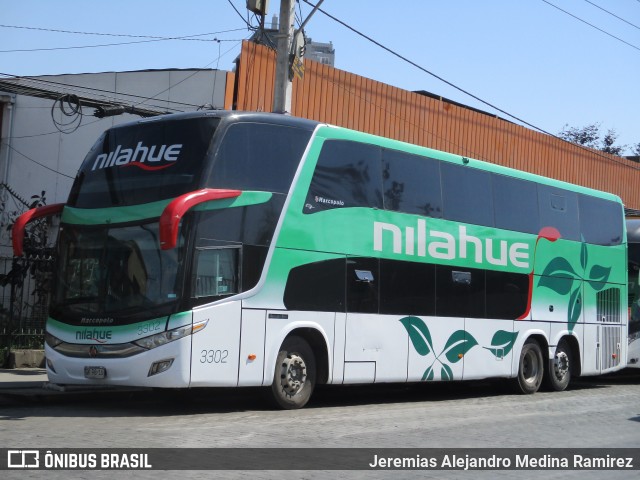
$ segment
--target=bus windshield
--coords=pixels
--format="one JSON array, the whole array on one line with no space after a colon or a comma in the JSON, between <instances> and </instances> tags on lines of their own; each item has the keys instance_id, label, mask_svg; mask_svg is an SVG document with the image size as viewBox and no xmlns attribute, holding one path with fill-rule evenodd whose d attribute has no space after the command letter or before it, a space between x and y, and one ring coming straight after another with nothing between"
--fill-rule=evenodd
<instances>
[{"instance_id":1,"label":"bus windshield","mask_svg":"<svg viewBox=\"0 0 640 480\"><path fill-rule=\"evenodd\" d=\"M162 252L158 247L158 223L116 228L85 229L74 226L65 226L60 233L60 261L63 273L58 278L54 305L58 315L62 314L81 323L84 317L107 316L117 314L120 319L134 321L144 317L148 318L151 311L156 316L172 313L178 301L178 263L182 248Z\"/></svg>"},{"instance_id":2,"label":"bus windshield","mask_svg":"<svg viewBox=\"0 0 640 480\"><path fill-rule=\"evenodd\" d=\"M174 197L196 189L200 181L213 135L220 121L214 117L199 117L160 122L149 120L110 129L99 138L85 158L70 194L68 205L79 208L97 208L143 204Z\"/></svg>"}]
</instances>

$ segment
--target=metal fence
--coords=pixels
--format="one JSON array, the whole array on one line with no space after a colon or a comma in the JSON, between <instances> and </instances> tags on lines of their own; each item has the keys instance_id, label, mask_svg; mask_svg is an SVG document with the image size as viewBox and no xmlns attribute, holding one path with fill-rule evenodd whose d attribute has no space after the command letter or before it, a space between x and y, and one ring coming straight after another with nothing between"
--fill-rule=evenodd
<instances>
[{"instance_id":1,"label":"metal fence","mask_svg":"<svg viewBox=\"0 0 640 480\"><path fill-rule=\"evenodd\" d=\"M11 257L0 257L0 367L6 361L10 349L43 349L45 323L47 319L54 259L52 256L42 255L43 256Z\"/></svg>"}]
</instances>

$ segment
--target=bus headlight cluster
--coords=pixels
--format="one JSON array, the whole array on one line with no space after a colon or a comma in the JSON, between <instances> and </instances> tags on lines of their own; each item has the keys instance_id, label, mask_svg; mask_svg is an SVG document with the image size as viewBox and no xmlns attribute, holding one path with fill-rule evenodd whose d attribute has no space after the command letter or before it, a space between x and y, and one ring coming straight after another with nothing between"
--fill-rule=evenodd
<instances>
[{"instance_id":1,"label":"bus headlight cluster","mask_svg":"<svg viewBox=\"0 0 640 480\"><path fill-rule=\"evenodd\" d=\"M184 326L137 340L134 343L139 346L149 350L161 346L179 339L203 329L206 327L207 321L196 324Z\"/></svg>"},{"instance_id":2,"label":"bus headlight cluster","mask_svg":"<svg viewBox=\"0 0 640 480\"><path fill-rule=\"evenodd\" d=\"M184 337L190 334L192 329L192 325L189 325L143 338L134 342L137 345L147 349L153 349Z\"/></svg>"},{"instance_id":3,"label":"bus headlight cluster","mask_svg":"<svg viewBox=\"0 0 640 480\"><path fill-rule=\"evenodd\" d=\"M45 334L45 340L46 344L50 346L52 348L54 348L64 342L51 334L47 332Z\"/></svg>"}]
</instances>

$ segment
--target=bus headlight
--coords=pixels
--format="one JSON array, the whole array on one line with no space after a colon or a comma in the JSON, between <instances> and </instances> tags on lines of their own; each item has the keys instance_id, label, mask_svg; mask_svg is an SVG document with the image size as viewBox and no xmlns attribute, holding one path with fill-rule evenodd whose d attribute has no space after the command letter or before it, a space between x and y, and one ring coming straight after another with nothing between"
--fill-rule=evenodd
<instances>
[{"instance_id":1,"label":"bus headlight","mask_svg":"<svg viewBox=\"0 0 640 480\"><path fill-rule=\"evenodd\" d=\"M206 328L207 321L192 325L188 325L137 340L134 343L139 346L149 350L164 345Z\"/></svg>"},{"instance_id":2,"label":"bus headlight","mask_svg":"<svg viewBox=\"0 0 640 480\"><path fill-rule=\"evenodd\" d=\"M192 325L182 327L143 338L134 342L137 345L147 349L153 349L184 337L190 334L192 329Z\"/></svg>"},{"instance_id":3,"label":"bus headlight","mask_svg":"<svg viewBox=\"0 0 640 480\"><path fill-rule=\"evenodd\" d=\"M45 334L45 340L46 344L50 346L52 348L54 348L63 343L62 340L59 339L51 334L47 332Z\"/></svg>"}]
</instances>

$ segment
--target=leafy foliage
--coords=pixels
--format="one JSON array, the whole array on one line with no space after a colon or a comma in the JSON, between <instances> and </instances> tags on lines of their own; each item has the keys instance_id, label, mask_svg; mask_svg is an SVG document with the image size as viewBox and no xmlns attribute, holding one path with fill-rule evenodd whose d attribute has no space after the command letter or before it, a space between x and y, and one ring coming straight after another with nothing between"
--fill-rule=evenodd
<instances>
[{"instance_id":1,"label":"leafy foliage","mask_svg":"<svg viewBox=\"0 0 640 480\"><path fill-rule=\"evenodd\" d=\"M602 137L601 130L601 126L598 122L582 127L569 127L569 124L565 125L562 131L558 133L559 137L569 142L598 150L614 155L621 156L628 147L627 145L615 145L618 135L615 130L609 129ZM640 155L640 143L635 146L636 154Z\"/></svg>"}]
</instances>

